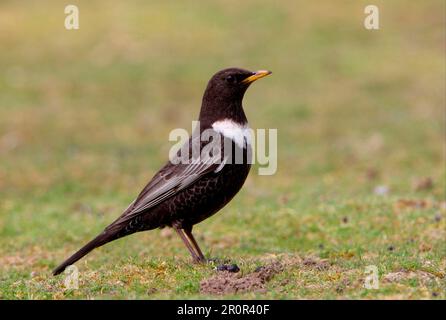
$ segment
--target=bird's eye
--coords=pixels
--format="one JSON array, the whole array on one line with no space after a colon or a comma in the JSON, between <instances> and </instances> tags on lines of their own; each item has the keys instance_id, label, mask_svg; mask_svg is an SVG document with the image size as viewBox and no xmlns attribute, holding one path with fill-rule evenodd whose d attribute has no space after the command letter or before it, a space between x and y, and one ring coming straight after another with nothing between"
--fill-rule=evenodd
<instances>
[{"instance_id":1,"label":"bird's eye","mask_svg":"<svg viewBox=\"0 0 446 320\"><path fill-rule=\"evenodd\" d=\"M227 76L225 80L229 83L232 84L236 83L237 81L236 77L235 77L231 75Z\"/></svg>"}]
</instances>

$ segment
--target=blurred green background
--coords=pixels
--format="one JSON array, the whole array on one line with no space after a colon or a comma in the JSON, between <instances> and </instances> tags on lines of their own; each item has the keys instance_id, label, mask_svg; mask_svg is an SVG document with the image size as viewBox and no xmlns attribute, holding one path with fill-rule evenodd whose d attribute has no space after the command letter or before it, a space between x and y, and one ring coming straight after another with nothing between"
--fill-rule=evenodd
<instances>
[{"instance_id":1,"label":"blurred green background","mask_svg":"<svg viewBox=\"0 0 446 320\"><path fill-rule=\"evenodd\" d=\"M218 214L195 228L207 255L232 258L247 273L265 257L288 255L303 258L327 259L331 268L320 270L294 264L266 284L267 291L241 293L230 296L249 298L444 298L446 205L445 196L445 1L372 1L380 10L380 30L366 30L363 25L365 1L224 1L1 1L0 12L0 298L201 298L200 281L215 274L210 266L190 267L188 254L179 239L163 230L134 235L95 251L77 265L84 274L80 290L64 291L61 278L53 278L48 274L53 267L118 216L166 159L171 145L167 137L172 128L190 128L192 120L197 117L204 88L214 72L230 66L273 70L273 75L258 82L250 88L243 103L252 128L278 128L278 172L272 176L260 176L253 170L240 194ZM402 273L397 281L383 281L380 290L365 290L362 285L364 265L377 264L382 280L392 273ZM80 9L80 30L67 31L64 27L64 6L75 3Z\"/></svg>"}]
</instances>

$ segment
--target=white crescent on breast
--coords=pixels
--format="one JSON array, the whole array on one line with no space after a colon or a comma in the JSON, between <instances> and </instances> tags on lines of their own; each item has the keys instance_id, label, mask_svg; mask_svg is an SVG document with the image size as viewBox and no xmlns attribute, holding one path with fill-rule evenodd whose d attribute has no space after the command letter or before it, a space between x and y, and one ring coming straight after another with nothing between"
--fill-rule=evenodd
<instances>
[{"instance_id":1,"label":"white crescent on breast","mask_svg":"<svg viewBox=\"0 0 446 320\"><path fill-rule=\"evenodd\" d=\"M247 145L251 145L251 130L247 123L243 124L235 122L229 119L225 119L223 120L217 121L212 124L212 128L217 132L222 134L223 136L232 140L241 148L245 148L245 140Z\"/></svg>"}]
</instances>

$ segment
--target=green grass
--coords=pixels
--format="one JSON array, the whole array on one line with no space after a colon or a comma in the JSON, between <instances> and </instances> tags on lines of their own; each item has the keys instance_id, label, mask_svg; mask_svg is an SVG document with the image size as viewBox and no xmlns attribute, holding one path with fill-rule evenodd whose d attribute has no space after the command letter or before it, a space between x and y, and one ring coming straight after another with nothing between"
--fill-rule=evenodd
<instances>
[{"instance_id":1,"label":"green grass","mask_svg":"<svg viewBox=\"0 0 446 320\"><path fill-rule=\"evenodd\" d=\"M403 2L374 1L381 11L381 30L368 32L362 26L366 1L271 2L267 1L200 1L179 3L135 1L131 2L77 1L80 9L80 31L65 31L63 5L56 1L23 2L3 1L0 7L0 144L0 299L214 298L218 296L200 294L200 282L216 275L212 265L191 265L187 250L176 236L160 230L133 235L96 250L79 263L80 289L64 291L63 277L51 277L50 270L114 220L166 160L169 148L168 133L174 128L189 128L197 115L205 83L214 72L228 66L273 70L274 74L252 86L243 101L252 128L278 128L278 172L272 176L259 176L255 167L239 195L218 214L195 227L195 233L208 256L229 259L240 266L243 276L269 261L282 261L285 268L268 282L264 291L233 294L226 298L431 299L445 299L446 233L445 161L445 113L444 1ZM367 265L377 265L381 284L377 291L363 288ZM434 186L417 190L413 183L430 176ZM390 192L380 196L373 191L378 186L387 186ZM309 258L325 263L324 269L304 262Z\"/></svg>"}]
</instances>

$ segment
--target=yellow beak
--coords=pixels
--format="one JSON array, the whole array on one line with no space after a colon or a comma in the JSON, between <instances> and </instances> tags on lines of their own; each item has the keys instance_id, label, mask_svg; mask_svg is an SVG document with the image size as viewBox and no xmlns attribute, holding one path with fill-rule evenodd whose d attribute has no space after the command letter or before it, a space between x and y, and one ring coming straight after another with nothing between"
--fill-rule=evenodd
<instances>
[{"instance_id":1,"label":"yellow beak","mask_svg":"<svg viewBox=\"0 0 446 320\"><path fill-rule=\"evenodd\" d=\"M266 76L270 75L273 72L266 70L258 70L260 71L256 71L255 74L252 75L243 80L242 83L247 84L251 83L257 80Z\"/></svg>"}]
</instances>

